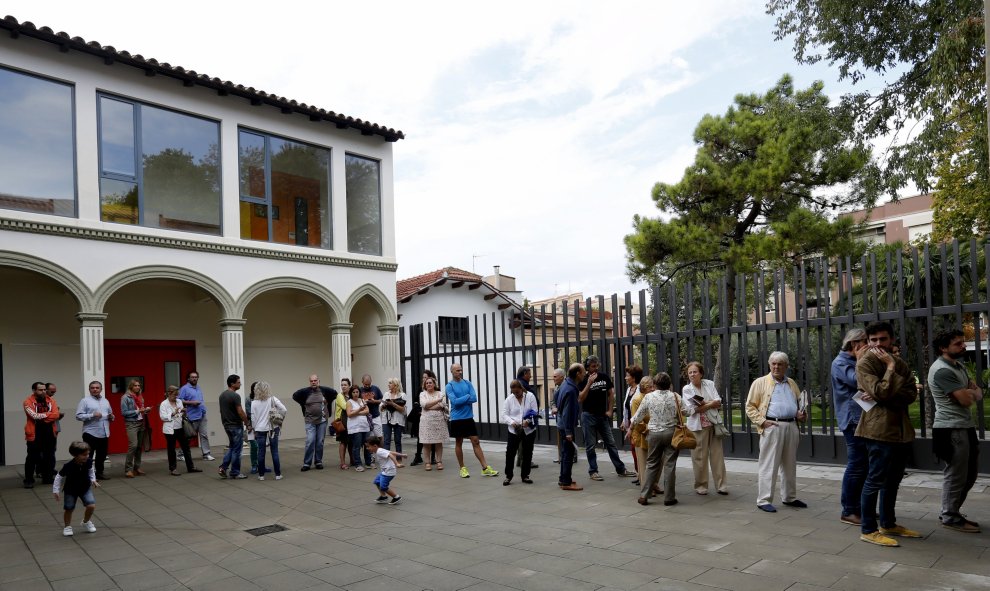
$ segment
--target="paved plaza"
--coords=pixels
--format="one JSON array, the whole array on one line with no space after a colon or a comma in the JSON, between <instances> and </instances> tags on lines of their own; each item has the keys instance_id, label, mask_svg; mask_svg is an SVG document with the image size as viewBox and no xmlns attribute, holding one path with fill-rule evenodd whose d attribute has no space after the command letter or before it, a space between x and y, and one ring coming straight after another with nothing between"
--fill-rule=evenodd
<instances>
[{"instance_id":1,"label":"paved plaza","mask_svg":"<svg viewBox=\"0 0 990 591\"><path fill-rule=\"evenodd\" d=\"M745 461L729 461L731 496L693 494L689 462L682 457L678 471L678 506L638 505L630 479L607 474L604 482L589 482L583 457L574 470L584 492L564 492L557 489L553 447L537 446L535 484L502 486L502 478L484 478L471 456L471 479L458 478L453 450L446 448L444 472L403 467L394 483L404 502L397 507L374 504L373 473L333 469L337 445L327 441L328 470L301 473L302 440L282 442L284 479L221 481L216 474L217 462L200 462L206 473L169 477L163 452L148 453L144 467L150 475L129 480L121 477L123 456L113 456L110 480L97 492L96 533L87 535L80 526L81 508L77 509L74 538L62 538L61 509L46 485L27 490L20 487L22 466L0 467L0 590L198 589L213 591L332 589L401 591L470 589L579 590L631 589L803 591L826 590L990 589L990 532L972 535L945 530L937 524L940 477L930 474L910 474L901 490L898 521L925 534L924 540L902 540L902 548L886 549L858 541L858 529L838 521L839 468L802 466L799 473L799 497L811 505L803 511L782 506L777 514L765 514L755 508L755 464ZM965 506L970 518L990 525L990 492L981 478ZM489 461L502 470L504 443L484 442ZM277 524L286 530L256 537L244 530Z\"/></svg>"}]
</instances>

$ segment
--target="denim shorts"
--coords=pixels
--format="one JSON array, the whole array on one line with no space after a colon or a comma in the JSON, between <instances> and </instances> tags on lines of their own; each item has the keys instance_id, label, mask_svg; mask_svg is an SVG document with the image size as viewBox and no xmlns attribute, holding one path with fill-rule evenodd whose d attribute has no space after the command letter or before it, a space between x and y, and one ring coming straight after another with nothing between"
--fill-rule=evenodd
<instances>
[{"instance_id":1,"label":"denim shorts","mask_svg":"<svg viewBox=\"0 0 990 591\"><path fill-rule=\"evenodd\" d=\"M74 510L77 502L77 499L82 500L84 506L95 505L95 498L92 487L83 494L84 495L79 496L68 493L63 493L63 506L64 510L69 511Z\"/></svg>"},{"instance_id":2,"label":"denim shorts","mask_svg":"<svg viewBox=\"0 0 990 591\"><path fill-rule=\"evenodd\" d=\"M374 480L373 483L377 485L379 489L383 493L389 489L390 483L395 477L394 475L390 476L379 473Z\"/></svg>"}]
</instances>

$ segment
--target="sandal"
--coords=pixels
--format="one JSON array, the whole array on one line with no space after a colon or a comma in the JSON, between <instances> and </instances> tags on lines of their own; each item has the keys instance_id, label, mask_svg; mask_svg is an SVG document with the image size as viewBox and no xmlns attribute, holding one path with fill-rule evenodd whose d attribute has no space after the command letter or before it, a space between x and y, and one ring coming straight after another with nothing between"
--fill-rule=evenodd
<instances>
[{"instance_id":1,"label":"sandal","mask_svg":"<svg viewBox=\"0 0 990 591\"><path fill-rule=\"evenodd\" d=\"M438 461L440 462L437 462L437 470L444 470L444 467L442 461Z\"/></svg>"},{"instance_id":2,"label":"sandal","mask_svg":"<svg viewBox=\"0 0 990 591\"><path fill-rule=\"evenodd\" d=\"M345 470L349 469L349 466L346 464L340 464L339 469L341 470Z\"/></svg>"},{"instance_id":3,"label":"sandal","mask_svg":"<svg viewBox=\"0 0 990 591\"><path fill-rule=\"evenodd\" d=\"M432 464L427 463L425 467L425 471L432 471Z\"/></svg>"}]
</instances>

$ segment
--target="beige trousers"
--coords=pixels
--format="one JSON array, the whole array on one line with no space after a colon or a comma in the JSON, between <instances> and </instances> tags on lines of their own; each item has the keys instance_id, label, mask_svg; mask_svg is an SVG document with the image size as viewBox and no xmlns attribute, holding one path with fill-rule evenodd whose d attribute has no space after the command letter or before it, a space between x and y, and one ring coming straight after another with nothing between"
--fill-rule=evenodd
<instances>
[{"instance_id":1,"label":"beige trousers","mask_svg":"<svg viewBox=\"0 0 990 591\"><path fill-rule=\"evenodd\" d=\"M799 430L796 422L783 422L764 430L760 440L760 454L758 464L758 490L757 505L772 503L774 488L779 474L780 480L780 494L783 501L792 501L796 499L796 457L799 441Z\"/></svg>"},{"instance_id":2,"label":"beige trousers","mask_svg":"<svg viewBox=\"0 0 990 591\"><path fill-rule=\"evenodd\" d=\"M636 458L636 463L638 475L638 480L642 483L647 470L647 462L648 450L637 446L633 446L634 453Z\"/></svg>"},{"instance_id":3,"label":"beige trousers","mask_svg":"<svg viewBox=\"0 0 990 591\"><path fill-rule=\"evenodd\" d=\"M726 491L726 473L722 440L715 437L714 427L710 426L694 432L697 442L697 446L691 453L694 476L694 487L696 491L707 491L709 487L709 465L717 491Z\"/></svg>"}]
</instances>

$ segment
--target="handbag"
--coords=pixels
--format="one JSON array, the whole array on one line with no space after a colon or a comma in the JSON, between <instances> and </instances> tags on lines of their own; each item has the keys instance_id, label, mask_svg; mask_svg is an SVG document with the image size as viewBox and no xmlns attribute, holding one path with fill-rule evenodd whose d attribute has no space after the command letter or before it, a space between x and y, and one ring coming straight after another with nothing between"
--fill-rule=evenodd
<instances>
[{"instance_id":1,"label":"handbag","mask_svg":"<svg viewBox=\"0 0 990 591\"><path fill-rule=\"evenodd\" d=\"M720 423L713 423L713 433L715 437L719 439L723 439L730 436L730 433L728 429L723 423L719 422Z\"/></svg>"},{"instance_id":2,"label":"handbag","mask_svg":"<svg viewBox=\"0 0 990 591\"><path fill-rule=\"evenodd\" d=\"M276 399L273 397L270 399L269 422L272 428L282 427L286 413L278 409L278 407L274 404Z\"/></svg>"},{"instance_id":3,"label":"handbag","mask_svg":"<svg viewBox=\"0 0 990 591\"><path fill-rule=\"evenodd\" d=\"M195 437L197 433L195 428L191 422L187 417L183 416L182 421L182 428L185 435L187 439L191 439Z\"/></svg>"},{"instance_id":4,"label":"handbag","mask_svg":"<svg viewBox=\"0 0 990 591\"><path fill-rule=\"evenodd\" d=\"M685 425L680 403L677 400L675 393L675 404L677 405L678 421L678 425L675 426L671 444L676 450L693 449L697 447L697 441L693 432Z\"/></svg>"}]
</instances>

